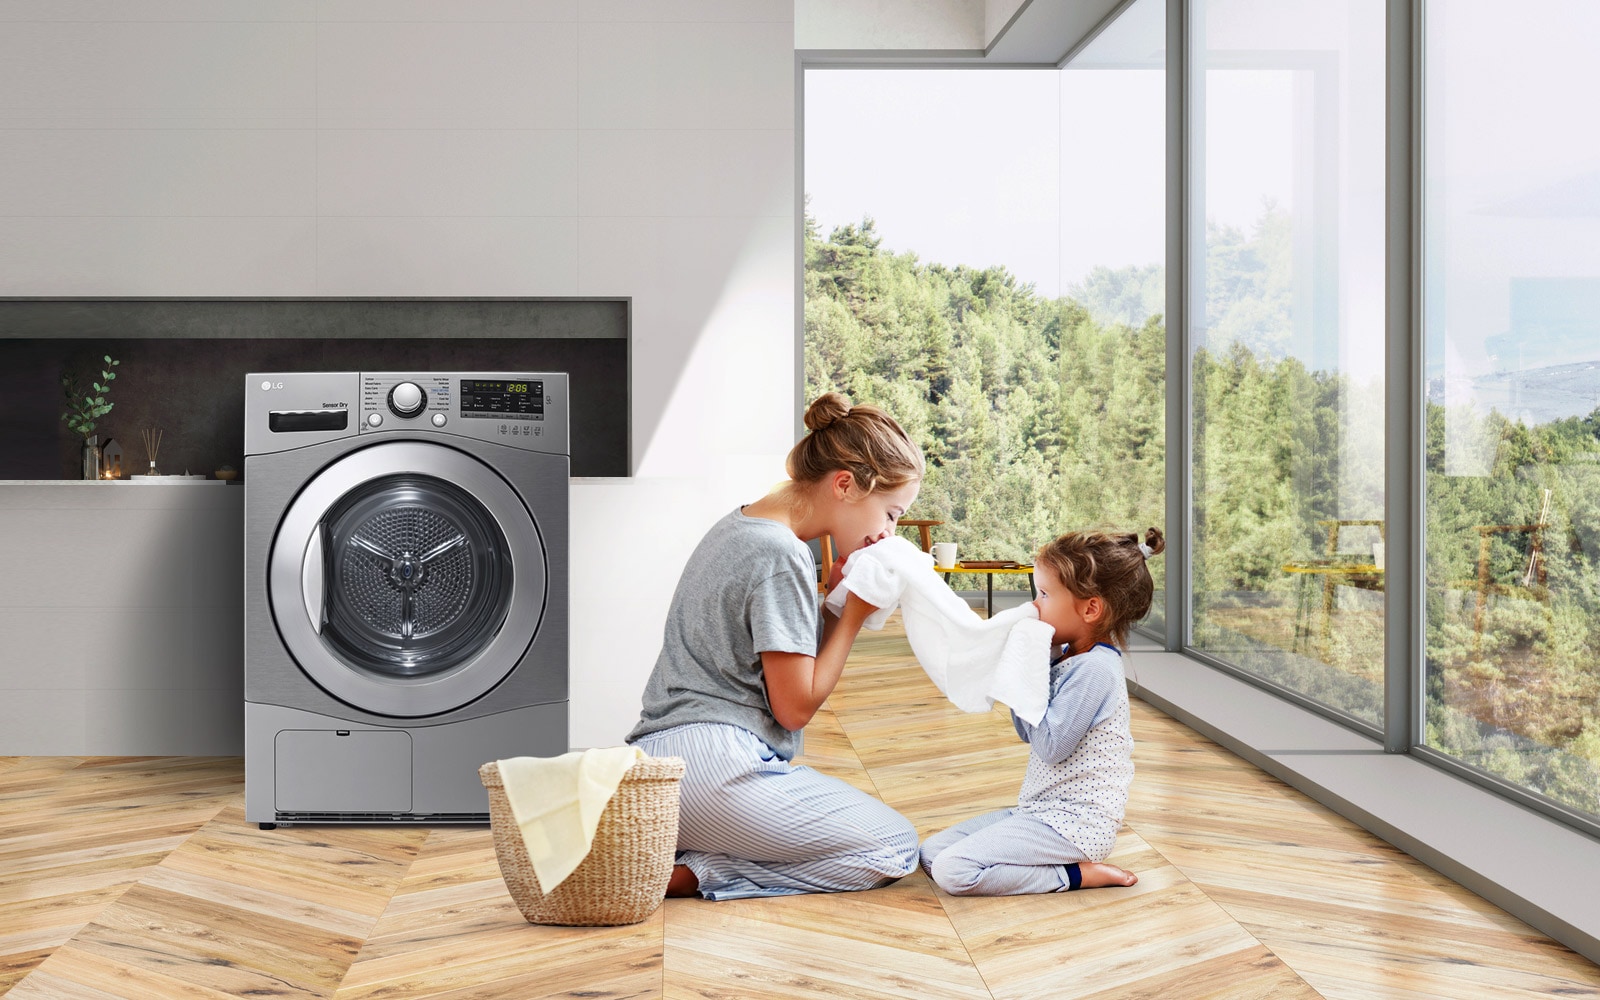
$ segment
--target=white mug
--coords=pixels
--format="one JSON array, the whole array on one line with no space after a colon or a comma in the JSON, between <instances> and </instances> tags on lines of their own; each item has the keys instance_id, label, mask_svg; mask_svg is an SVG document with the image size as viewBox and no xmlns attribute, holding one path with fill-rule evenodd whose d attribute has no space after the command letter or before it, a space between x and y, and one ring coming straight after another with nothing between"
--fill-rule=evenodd
<instances>
[{"instance_id":1,"label":"white mug","mask_svg":"<svg viewBox=\"0 0 1600 1000\"><path fill-rule=\"evenodd\" d=\"M932 552L936 566L948 567L955 564L957 549L956 542L939 542L932 545Z\"/></svg>"}]
</instances>

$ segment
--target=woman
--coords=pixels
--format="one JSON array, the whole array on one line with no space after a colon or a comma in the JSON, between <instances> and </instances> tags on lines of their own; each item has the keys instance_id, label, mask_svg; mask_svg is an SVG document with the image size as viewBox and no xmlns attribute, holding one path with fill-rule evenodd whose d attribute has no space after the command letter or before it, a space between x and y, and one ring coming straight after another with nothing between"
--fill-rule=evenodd
<instances>
[{"instance_id":1,"label":"woman","mask_svg":"<svg viewBox=\"0 0 1600 1000\"><path fill-rule=\"evenodd\" d=\"M827 533L841 552L830 587L851 552L889 535L919 491L924 467L921 454L896 422L874 406L853 406L838 392L814 400L804 416L809 432L787 456L788 482L756 502L735 510L714 525L693 553L674 594L660 655L644 692L641 719L627 740L653 756L681 756L688 766L680 787L679 854L667 894L722 899L874 888L910 873L918 863L917 831L900 813L846 783L789 762L801 749L803 728L835 687L863 620L877 609L851 594L839 618L819 613L812 556L806 543Z\"/></svg>"}]
</instances>

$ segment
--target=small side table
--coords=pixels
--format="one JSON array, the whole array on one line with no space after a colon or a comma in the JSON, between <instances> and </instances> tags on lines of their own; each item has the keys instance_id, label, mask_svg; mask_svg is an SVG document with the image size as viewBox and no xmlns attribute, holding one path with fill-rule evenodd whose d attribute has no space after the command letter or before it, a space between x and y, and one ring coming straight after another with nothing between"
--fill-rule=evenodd
<instances>
[{"instance_id":1,"label":"small side table","mask_svg":"<svg viewBox=\"0 0 1600 1000\"><path fill-rule=\"evenodd\" d=\"M958 562L953 566L935 566L935 571L943 574L947 584L953 573L964 573L983 574L987 577L986 598L986 612L988 617L993 618L993 578L995 574L1010 575L1027 574L1030 599L1037 598L1037 593L1033 573L1035 568L1031 565L1019 565L1015 567L967 567Z\"/></svg>"}]
</instances>

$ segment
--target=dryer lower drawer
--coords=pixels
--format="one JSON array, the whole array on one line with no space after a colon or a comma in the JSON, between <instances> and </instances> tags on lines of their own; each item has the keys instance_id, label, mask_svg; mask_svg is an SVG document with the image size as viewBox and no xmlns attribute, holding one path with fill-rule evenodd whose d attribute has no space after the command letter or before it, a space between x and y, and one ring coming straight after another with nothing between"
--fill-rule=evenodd
<instances>
[{"instance_id":1,"label":"dryer lower drawer","mask_svg":"<svg viewBox=\"0 0 1600 1000\"><path fill-rule=\"evenodd\" d=\"M412 808L412 742L409 733L377 730L282 730L275 739L275 805L277 812L406 812Z\"/></svg>"}]
</instances>

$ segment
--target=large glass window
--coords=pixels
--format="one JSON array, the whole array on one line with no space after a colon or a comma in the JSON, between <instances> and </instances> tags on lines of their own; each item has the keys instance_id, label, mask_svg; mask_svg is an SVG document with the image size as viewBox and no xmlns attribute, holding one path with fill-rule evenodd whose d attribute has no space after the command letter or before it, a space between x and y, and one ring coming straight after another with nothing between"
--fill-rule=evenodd
<instances>
[{"instance_id":1,"label":"large glass window","mask_svg":"<svg viewBox=\"0 0 1600 1000\"><path fill-rule=\"evenodd\" d=\"M917 515L938 520L966 558L1023 558L1058 530L1093 525L1133 529L1161 523L1164 485L1164 2L1136 0L1062 71L809 70L806 77L805 390L841 389L899 416L931 458ZM1600 340L1600 136L1573 110L1600 82L1587 42L1600 36L1600 7L1586 0L1531 0L1511 11L1493 0L1433 0L1422 23L1421 254L1424 353L1423 576L1424 681L1427 747L1590 818L1600 816ZM1385 722L1385 449L1402 429L1385 426L1385 231L1398 207L1385 206L1386 0L1190 0L1187 356L1191 364L1191 520L1174 540L1191 546L1187 647L1372 729Z\"/></svg>"},{"instance_id":2,"label":"large glass window","mask_svg":"<svg viewBox=\"0 0 1600 1000\"><path fill-rule=\"evenodd\" d=\"M1026 560L1042 544L1064 530L1098 526L1130 531L1164 526L1164 304L1163 1L1138 0L1065 70L807 70L805 78L805 390L808 399L831 388L884 407L902 422L929 458L929 474L910 516L943 521L934 537L957 542L960 558ZM984 577L957 578L956 587L983 588ZM1153 564L1160 590L1162 559Z\"/></svg>"},{"instance_id":3,"label":"large glass window","mask_svg":"<svg viewBox=\"0 0 1600 1000\"><path fill-rule=\"evenodd\" d=\"M1588 0L1538 0L1511 8L1487 0L1453 0L1428 5L1425 32L1425 289L1426 365L1426 745L1570 807L1600 814L1600 467L1600 138L1581 109L1600 84L1591 44L1600 34L1600 9Z\"/></svg>"},{"instance_id":4,"label":"large glass window","mask_svg":"<svg viewBox=\"0 0 1600 1000\"><path fill-rule=\"evenodd\" d=\"M1080 399L1101 394L1099 426L1079 424L1080 440L1093 440L1095 449L1066 447L1057 459L1064 491L1078 497L1073 512L1085 525L1099 523L1141 531L1152 526L1165 530L1165 295L1165 5L1163 0L1137 0L1072 60L1059 75L1061 118L1061 270L1066 299L1079 305L1088 321L1064 326L1057 352L1062 391ZM1166 560L1158 557L1149 563L1157 591L1146 626L1159 631L1164 622Z\"/></svg>"},{"instance_id":5,"label":"large glass window","mask_svg":"<svg viewBox=\"0 0 1600 1000\"><path fill-rule=\"evenodd\" d=\"M1382 721L1384 545L1384 0L1197 0L1192 4L1190 317L1193 380L1192 645L1212 656L1375 726Z\"/></svg>"}]
</instances>

